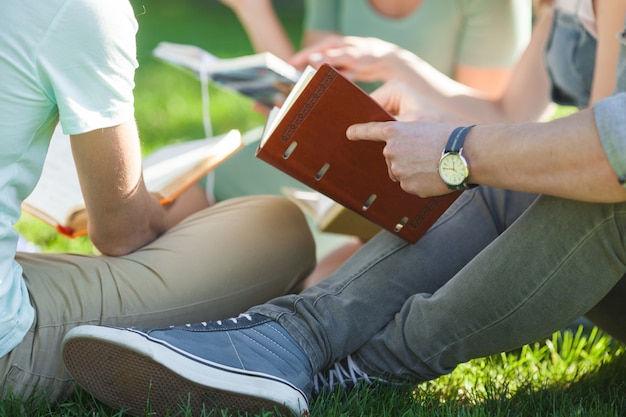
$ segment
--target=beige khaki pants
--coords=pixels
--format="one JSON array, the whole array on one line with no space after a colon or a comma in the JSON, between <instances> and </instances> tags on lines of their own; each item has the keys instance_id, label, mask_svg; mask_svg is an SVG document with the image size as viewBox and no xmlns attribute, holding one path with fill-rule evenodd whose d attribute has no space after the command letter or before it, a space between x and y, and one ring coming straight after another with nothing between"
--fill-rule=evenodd
<instances>
[{"instance_id":1,"label":"beige khaki pants","mask_svg":"<svg viewBox=\"0 0 626 417\"><path fill-rule=\"evenodd\" d=\"M125 327L130 326L158 327L231 317L254 305L288 292L313 269L315 261L315 247L305 219L295 205L278 196L257 196L231 199L192 215L151 244L127 256L117 257L68 254L18 254L17 259L24 269L24 276L36 314L36 320L22 343L0 361L3 395L10 390L16 395L29 396L36 385L38 394L45 394L49 402L60 400L71 391L73 384L63 365L60 348L63 336L74 326L88 324Z\"/></svg>"}]
</instances>

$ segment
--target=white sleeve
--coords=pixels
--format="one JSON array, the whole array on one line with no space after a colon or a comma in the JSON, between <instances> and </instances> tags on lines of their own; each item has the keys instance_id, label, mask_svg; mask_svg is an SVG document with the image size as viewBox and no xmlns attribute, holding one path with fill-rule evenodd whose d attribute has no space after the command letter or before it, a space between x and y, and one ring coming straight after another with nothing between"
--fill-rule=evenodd
<instances>
[{"instance_id":1,"label":"white sleeve","mask_svg":"<svg viewBox=\"0 0 626 417\"><path fill-rule=\"evenodd\" d=\"M38 62L40 76L53 96L49 98L58 105L61 125L65 134L79 134L100 128L114 126L132 119L134 115L134 72L138 65L136 55L136 40L137 24L132 7L127 0L69 0L60 11L44 43Z\"/></svg>"}]
</instances>

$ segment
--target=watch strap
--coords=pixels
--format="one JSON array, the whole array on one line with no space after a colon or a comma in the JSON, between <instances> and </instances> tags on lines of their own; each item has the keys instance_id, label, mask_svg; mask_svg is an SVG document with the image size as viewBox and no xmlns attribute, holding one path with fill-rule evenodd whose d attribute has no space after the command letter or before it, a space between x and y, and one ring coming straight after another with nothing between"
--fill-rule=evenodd
<instances>
[{"instance_id":1,"label":"watch strap","mask_svg":"<svg viewBox=\"0 0 626 417\"><path fill-rule=\"evenodd\" d=\"M467 135L469 132L475 125L468 126L464 126L455 128L450 135L450 136L444 150L443 149L442 155L449 153L461 154L462 149ZM470 184L466 181L458 185L449 185L448 183L448 188L455 190L464 190L474 188L478 185L474 184Z\"/></svg>"},{"instance_id":2,"label":"watch strap","mask_svg":"<svg viewBox=\"0 0 626 417\"><path fill-rule=\"evenodd\" d=\"M459 153L462 148L467 135L469 132L475 125L468 126L464 126L455 128L451 134L445 147L444 153L452 152Z\"/></svg>"}]
</instances>

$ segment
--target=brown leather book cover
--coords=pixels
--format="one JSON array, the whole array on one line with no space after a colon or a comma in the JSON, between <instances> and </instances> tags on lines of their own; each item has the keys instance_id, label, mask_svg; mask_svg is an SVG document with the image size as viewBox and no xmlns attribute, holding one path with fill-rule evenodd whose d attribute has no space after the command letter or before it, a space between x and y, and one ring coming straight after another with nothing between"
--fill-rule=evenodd
<instances>
[{"instance_id":1,"label":"brown leather book cover","mask_svg":"<svg viewBox=\"0 0 626 417\"><path fill-rule=\"evenodd\" d=\"M303 81L297 84L276 117L270 117L257 152L258 157L300 181L411 243L415 243L431 226L458 196L458 192L431 198L422 198L408 193L401 189L400 185L389 178L386 162L382 154L384 143L368 141L349 141L345 135L347 127L356 123L372 121L389 121L395 119L365 92L326 63L318 69L306 83L307 71L303 76Z\"/></svg>"}]
</instances>

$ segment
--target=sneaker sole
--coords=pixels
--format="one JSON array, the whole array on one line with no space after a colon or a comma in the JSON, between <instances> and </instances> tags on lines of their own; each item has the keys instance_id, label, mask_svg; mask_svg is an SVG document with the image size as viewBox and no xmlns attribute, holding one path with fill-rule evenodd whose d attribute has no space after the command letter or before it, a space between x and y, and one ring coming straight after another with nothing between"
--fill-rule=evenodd
<instances>
[{"instance_id":1,"label":"sneaker sole","mask_svg":"<svg viewBox=\"0 0 626 417\"><path fill-rule=\"evenodd\" d=\"M139 334L128 331L97 326L81 326L70 331L63 342L63 356L68 371L82 387L109 406L140 416L163 416L190 409L194 416L214 409L244 412L253 414L265 411L278 411L286 415L308 416L307 401L301 391L281 379L258 373L248 373L239 369L230 368L198 358L185 356Z\"/></svg>"}]
</instances>

